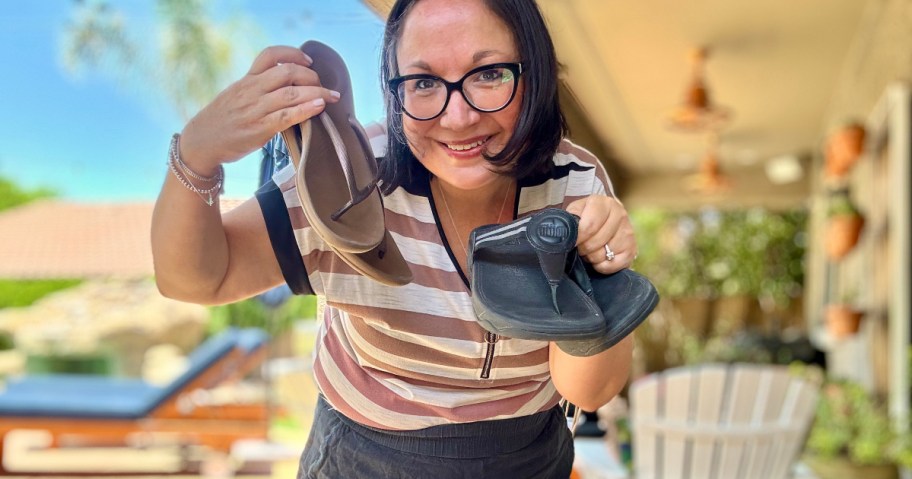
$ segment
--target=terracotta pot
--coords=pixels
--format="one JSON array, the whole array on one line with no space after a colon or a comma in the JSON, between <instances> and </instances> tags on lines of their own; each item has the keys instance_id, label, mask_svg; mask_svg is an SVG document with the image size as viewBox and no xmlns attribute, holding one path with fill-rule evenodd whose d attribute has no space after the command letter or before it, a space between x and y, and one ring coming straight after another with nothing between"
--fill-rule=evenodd
<instances>
[{"instance_id":1,"label":"terracotta pot","mask_svg":"<svg viewBox=\"0 0 912 479\"><path fill-rule=\"evenodd\" d=\"M841 304L832 304L827 307L825 317L828 330L830 335L836 339L842 339L854 335L859 331L861 321L864 313L849 305Z\"/></svg>"},{"instance_id":2,"label":"terracotta pot","mask_svg":"<svg viewBox=\"0 0 912 479\"><path fill-rule=\"evenodd\" d=\"M831 135L827 144L826 159L826 171L828 176L838 178L846 175L858 160L863 152L866 133L864 127L858 124L852 124L842 127Z\"/></svg>"},{"instance_id":3,"label":"terracotta pot","mask_svg":"<svg viewBox=\"0 0 912 479\"><path fill-rule=\"evenodd\" d=\"M860 215L838 215L830 218L828 223L826 237L826 252L828 257L832 260L840 260L854 248L858 241L865 222L864 217Z\"/></svg>"}]
</instances>

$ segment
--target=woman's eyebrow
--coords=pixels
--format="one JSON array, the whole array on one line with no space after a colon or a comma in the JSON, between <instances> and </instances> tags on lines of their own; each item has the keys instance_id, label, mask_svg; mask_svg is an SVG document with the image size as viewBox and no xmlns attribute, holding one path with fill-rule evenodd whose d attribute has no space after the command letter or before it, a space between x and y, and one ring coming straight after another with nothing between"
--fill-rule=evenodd
<instances>
[{"instance_id":1,"label":"woman's eyebrow","mask_svg":"<svg viewBox=\"0 0 912 479\"><path fill-rule=\"evenodd\" d=\"M498 50L482 50L473 54L473 63L476 65L486 58L500 54L502 54L502 52ZM427 72L432 72L432 69L429 64L422 60L417 60L406 65L401 69L402 71L413 68Z\"/></svg>"},{"instance_id":2,"label":"woman's eyebrow","mask_svg":"<svg viewBox=\"0 0 912 479\"><path fill-rule=\"evenodd\" d=\"M501 53L500 51L494 50L484 50L476 52L473 56L473 61L476 65L482 60L491 56L493 56Z\"/></svg>"},{"instance_id":3,"label":"woman's eyebrow","mask_svg":"<svg viewBox=\"0 0 912 479\"><path fill-rule=\"evenodd\" d=\"M428 72L432 71L431 70L430 66L424 61L419 60L414 62L407 64L403 70L414 68Z\"/></svg>"}]
</instances>

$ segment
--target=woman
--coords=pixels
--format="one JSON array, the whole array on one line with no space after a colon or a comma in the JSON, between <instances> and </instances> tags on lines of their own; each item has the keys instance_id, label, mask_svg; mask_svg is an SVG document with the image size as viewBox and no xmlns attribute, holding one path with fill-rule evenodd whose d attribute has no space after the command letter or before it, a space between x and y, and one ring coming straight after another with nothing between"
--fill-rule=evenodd
<instances>
[{"instance_id":1,"label":"woman","mask_svg":"<svg viewBox=\"0 0 912 479\"><path fill-rule=\"evenodd\" d=\"M568 477L573 458L572 439L556 402L562 397L585 410L595 410L618 393L626 381L632 350L631 338L589 357L570 356L553 343L491 337L474 321L466 269L466 241L474 227L505 222L557 205L579 216L578 253L598 271L607 274L629 266L637 251L630 224L600 163L587 152L562 139L566 131L557 100L557 63L549 35L534 0L399 0L392 8L385 34L382 73L387 86L387 147L380 166L388 227L415 273L413 283L396 289L341 270L336 256L299 218L293 221L296 234L289 240L303 260L312 289L328 301L313 367L321 395L313 429L301 462L299 477ZM153 222L153 246L158 285L165 296L208 304L237 301L283 283L283 275L268 233L273 232L256 201L248 201L223 216L173 175L168 176L158 201ZM220 180L221 164L241 158L286 128L314 117L339 95L321 87L307 56L292 47L271 47L255 60L249 74L223 92L184 127L176 153L185 167L214 188ZM421 109L406 96L419 89L461 80L469 72L502 63L494 72L516 91L503 105L472 105L464 82L442 102ZM293 173L283 170L274 177L285 198L294 197ZM406 88L400 88L409 78L422 80Z\"/></svg>"}]
</instances>

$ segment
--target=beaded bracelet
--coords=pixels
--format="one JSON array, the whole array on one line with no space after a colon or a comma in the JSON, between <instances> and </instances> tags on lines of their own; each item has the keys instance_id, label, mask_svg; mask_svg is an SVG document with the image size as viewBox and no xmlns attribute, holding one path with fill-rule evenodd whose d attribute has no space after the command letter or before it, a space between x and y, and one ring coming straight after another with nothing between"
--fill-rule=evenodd
<instances>
[{"instance_id":1,"label":"beaded bracelet","mask_svg":"<svg viewBox=\"0 0 912 479\"><path fill-rule=\"evenodd\" d=\"M220 165L217 173L212 177L205 177L191 170L182 160L179 153L179 145L180 133L175 133L172 137L171 143L169 149L169 158L168 165L170 170L183 186L197 194L209 207L214 204L213 192L217 196L222 190L224 175L224 168ZM190 178L206 182L216 182L213 186L203 189L194 185Z\"/></svg>"}]
</instances>

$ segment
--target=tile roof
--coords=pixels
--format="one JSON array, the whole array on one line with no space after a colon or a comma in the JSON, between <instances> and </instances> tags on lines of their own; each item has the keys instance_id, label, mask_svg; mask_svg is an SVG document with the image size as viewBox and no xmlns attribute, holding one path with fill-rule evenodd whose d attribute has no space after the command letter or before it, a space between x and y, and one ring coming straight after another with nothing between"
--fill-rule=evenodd
<instances>
[{"instance_id":1,"label":"tile roof","mask_svg":"<svg viewBox=\"0 0 912 479\"><path fill-rule=\"evenodd\" d=\"M153 275L150 235L153 203L75 203L56 200L44 200L0 212L0 278L21 279L115 277L128 278L149 277ZM222 211L227 210L240 203L236 200L221 200Z\"/></svg>"}]
</instances>

